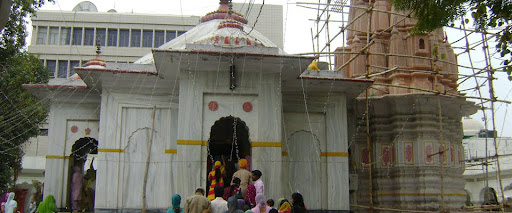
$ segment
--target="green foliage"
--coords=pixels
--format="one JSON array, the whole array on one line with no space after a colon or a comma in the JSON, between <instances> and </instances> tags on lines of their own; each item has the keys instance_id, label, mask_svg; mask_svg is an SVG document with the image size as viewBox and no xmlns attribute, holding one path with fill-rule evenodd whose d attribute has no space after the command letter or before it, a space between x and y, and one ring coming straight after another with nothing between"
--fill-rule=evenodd
<instances>
[{"instance_id":1,"label":"green foliage","mask_svg":"<svg viewBox=\"0 0 512 213\"><path fill-rule=\"evenodd\" d=\"M496 28L503 29L497 33L497 50L501 55L501 57L509 57L503 62L504 70L508 73L511 80L512 68L510 65L512 61L512 0L392 0L392 4L399 10L408 10L414 12L414 16L418 19L418 23L414 30L416 32L429 32L441 27L451 25L456 21L461 18L469 12L474 21L475 28L479 31L484 32L487 30ZM465 23L469 23L469 19L464 19Z\"/></svg>"},{"instance_id":2,"label":"green foliage","mask_svg":"<svg viewBox=\"0 0 512 213\"><path fill-rule=\"evenodd\" d=\"M29 16L34 15L37 9L41 7L47 0L12 0L12 4L11 8L8 22L3 30L0 35L0 46L3 50L1 54L13 54L20 51L24 48L26 44L25 39L27 35L27 31L26 28L28 21ZM49 1L53 3L53 0Z\"/></svg>"},{"instance_id":3,"label":"green foliage","mask_svg":"<svg viewBox=\"0 0 512 213\"><path fill-rule=\"evenodd\" d=\"M8 187L12 186L13 181L21 169L21 161L24 154L23 145L28 139L39 134L39 129L38 125L43 122L47 115L47 105L31 95L28 91L22 88L22 84L33 83L47 83L49 75L48 70L43 66L40 60L29 54L23 49L25 45L27 18L35 13L36 9L42 6L45 0L13 0L11 11L8 22L0 35L0 163L0 191L6 191Z\"/></svg>"}]
</instances>

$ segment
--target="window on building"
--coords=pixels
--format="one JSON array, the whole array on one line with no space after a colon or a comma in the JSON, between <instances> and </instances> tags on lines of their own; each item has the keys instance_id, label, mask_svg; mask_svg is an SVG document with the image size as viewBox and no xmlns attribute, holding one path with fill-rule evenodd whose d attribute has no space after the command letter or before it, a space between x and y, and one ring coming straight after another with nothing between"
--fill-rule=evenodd
<instances>
[{"instance_id":1,"label":"window on building","mask_svg":"<svg viewBox=\"0 0 512 213\"><path fill-rule=\"evenodd\" d=\"M96 40L100 42L100 46L105 46L106 36L106 29L104 28L97 28L96 31Z\"/></svg>"},{"instance_id":2,"label":"window on building","mask_svg":"<svg viewBox=\"0 0 512 213\"><path fill-rule=\"evenodd\" d=\"M175 37L176 39L176 31L174 30L168 31L170 30L166 31L166 42L168 42L174 39Z\"/></svg>"},{"instance_id":3,"label":"window on building","mask_svg":"<svg viewBox=\"0 0 512 213\"><path fill-rule=\"evenodd\" d=\"M72 43L74 45L82 45L82 28L73 28Z\"/></svg>"},{"instance_id":4,"label":"window on building","mask_svg":"<svg viewBox=\"0 0 512 213\"><path fill-rule=\"evenodd\" d=\"M66 60L59 60L58 63L58 73L57 77L60 78L67 78L68 66L68 61Z\"/></svg>"},{"instance_id":5,"label":"window on building","mask_svg":"<svg viewBox=\"0 0 512 213\"><path fill-rule=\"evenodd\" d=\"M56 61L54 60L47 60L46 63L46 67L48 68L50 75L51 78L54 78L55 77L56 67Z\"/></svg>"},{"instance_id":6,"label":"window on building","mask_svg":"<svg viewBox=\"0 0 512 213\"><path fill-rule=\"evenodd\" d=\"M121 29L120 31L119 29L119 46L122 47L128 47L129 45L129 30L125 29Z\"/></svg>"},{"instance_id":7,"label":"window on building","mask_svg":"<svg viewBox=\"0 0 512 213\"><path fill-rule=\"evenodd\" d=\"M48 136L48 129L40 129L39 134L41 136Z\"/></svg>"},{"instance_id":8,"label":"window on building","mask_svg":"<svg viewBox=\"0 0 512 213\"><path fill-rule=\"evenodd\" d=\"M39 26L38 29L37 38L37 42L35 43L40 44L46 44L47 38L48 28L45 26Z\"/></svg>"},{"instance_id":9,"label":"window on building","mask_svg":"<svg viewBox=\"0 0 512 213\"><path fill-rule=\"evenodd\" d=\"M94 28L85 28L84 33L84 45L89 46L93 46L94 44Z\"/></svg>"},{"instance_id":10,"label":"window on building","mask_svg":"<svg viewBox=\"0 0 512 213\"><path fill-rule=\"evenodd\" d=\"M144 30L143 33L143 47L152 47L153 41L153 30Z\"/></svg>"},{"instance_id":11,"label":"window on building","mask_svg":"<svg viewBox=\"0 0 512 213\"><path fill-rule=\"evenodd\" d=\"M131 47L140 47L141 45L141 30L133 30L132 28L131 33Z\"/></svg>"},{"instance_id":12,"label":"window on building","mask_svg":"<svg viewBox=\"0 0 512 213\"><path fill-rule=\"evenodd\" d=\"M117 46L118 30L116 29L108 29L108 39L107 46Z\"/></svg>"},{"instance_id":13,"label":"window on building","mask_svg":"<svg viewBox=\"0 0 512 213\"><path fill-rule=\"evenodd\" d=\"M58 27L50 27L49 36L49 44L52 45L58 45L58 41L59 29Z\"/></svg>"},{"instance_id":14,"label":"window on building","mask_svg":"<svg viewBox=\"0 0 512 213\"><path fill-rule=\"evenodd\" d=\"M425 43L424 39L419 39L419 49L425 49Z\"/></svg>"},{"instance_id":15,"label":"window on building","mask_svg":"<svg viewBox=\"0 0 512 213\"><path fill-rule=\"evenodd\" d=\"M74 68L76 67L80 67L80 61L76 60L71 60L70 63L70 76L74 75L75 73Z\"/></svg>"},{"instance_id":16,"label":"window on building","mask_svg":"<svg viewBox=\"0 0 512 213\"><path fill-rule=\"evenodd\" d=\"M164 44L165 38L165 32L163 31L155 31L154 46L154 47L158 47Z\"/></svg>"},{"instance_id":17,"label":"window on building","mask_svg":"<svg viewBox=\"0 0 512 213\"><path fill-rule=\"evenodd\" d=\"M178 35L176 36L181 36L183 34L187 32L185 31L178 31Z\"/></svg>"},{"instance_id":18,"label":"window on building","mask_svg":"<svg viewBox=\"0 0 512 213\"><path fill-rule=\"evenodd\" d=\"M67 27L63 27L62 29L61 27L60 41L60 45L69 45L70 43L71 28Z\"/></svg>"}]
</instances>

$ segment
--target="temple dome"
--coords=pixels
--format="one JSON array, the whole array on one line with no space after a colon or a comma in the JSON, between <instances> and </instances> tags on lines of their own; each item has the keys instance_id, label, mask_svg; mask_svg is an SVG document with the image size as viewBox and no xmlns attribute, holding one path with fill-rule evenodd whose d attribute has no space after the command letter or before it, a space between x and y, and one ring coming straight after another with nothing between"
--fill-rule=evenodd
<instances>
[{"instance_id":1,"label":"temple dome","mask_svg":"<svg viewBox=\"0 0 512 213\"><path fill-rule=\"evenodd\" d=\"M463 129L464 136L472 136L477 135L483 128L484 130L484 125L480 122L476 120L469 117L466 117L462 119Z\"/></svg>"},{"instance_id":2,"label":"temple dome","mask_svg":"<svg viewBox=\"0 0 512 213\"><path fill-rule=\"evenodd\" d=\"M171 49L178 50L190 49L193 45L195 51L199 50L212 51L212 48L223 48L222 52L229 52L235 48L247 47L262 48L275 48L279 54L286 54L277 45L260 33L247 25L247 21L242 15L232 11L231 14L227 11L227 0L221 0L220 5L218 10L209 13L202 18L200 23L180 36L154 49L165 50ZM135 63L144 64L149 64L154 63L153 54L149 53L136 61Z\"/></svg>"}]
</instances>

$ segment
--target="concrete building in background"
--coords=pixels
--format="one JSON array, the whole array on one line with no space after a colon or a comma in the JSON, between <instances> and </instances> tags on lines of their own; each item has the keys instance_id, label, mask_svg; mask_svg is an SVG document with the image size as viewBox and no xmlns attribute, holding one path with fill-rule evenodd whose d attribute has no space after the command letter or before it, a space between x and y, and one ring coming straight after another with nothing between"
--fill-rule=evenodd
<instances>
[{"instance_id":1,"label":"concrete building in background","mask_svg":"<svg viewBox=\"0 0 512 213\"><path fill-rule=\"evenodd\" d=\"M496 131L486 131L482 122L477 121L468 117L463 119L464 133L464 138L463 143L465 151L465 161L466 169L464 172L464 178L466 182L465 188L467 195L467 205L477 206L484 205L503 204L503 197L509 202L512 195L512 167L509 162L512 160L512 138L508 137L500 137ZM494 142L494 137L495 133L497 137L497 147L500 164L500 175L498 179L498 167ZM499 182L500 178L503 187L503 196L501 189Z\"/></svg>"},{"instance_id":2,"label":"concrete building in background","mask_svg":"<svg viewBox=\"0 0 512 213\"><path fill-rule=\"evenodd\" d=\"M200 16L152 14L118 13L113 9L106 12L100 12L94 4L88 1L80 2L72 11L48 11L42 10L37 12L37 16L32 18L33 31L31 39L31 45L27 48L30 53L38 54L43 63L51 70L53 78L66 78L74 74L71 68L82 64L95 56L97 41L102 47L102 58L108 62L131 63L150 52L152 48L156 48L184 33L199 23ZM233 3L233 11L239 11L243 14L249 12L247 25L252 26L268 38L280 48L283 49L283 9L281 5L271 5L265 4L259 15L259 11L262 5L251 5L250 9L247 4Z\"/></svg>"}]
</instances>

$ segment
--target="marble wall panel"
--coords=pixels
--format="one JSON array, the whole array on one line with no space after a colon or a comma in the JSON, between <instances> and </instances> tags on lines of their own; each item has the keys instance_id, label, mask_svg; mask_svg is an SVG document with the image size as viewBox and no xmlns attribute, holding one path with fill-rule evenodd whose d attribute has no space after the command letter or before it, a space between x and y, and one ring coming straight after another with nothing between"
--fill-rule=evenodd
<instances>
[{"instance_id":1,"label":"marble wall panel","mask_svg":"<svg viewBox=\"0 0 512 213\"><path fill-rule=\"evenodd\" d=\"M99 119L98 108L98 104L79 104L81 105L54 102L56 103L51 103L49 117L49 142L48 153L46 163L44 196L49 195L54 195L57 207L66 207L69 203L67 197L69 192L68 179L69 156L72 145L75 141L70 140L69 145L67 142L69 127L67 129L68 121L84 121L89 120L94 121Z\"/></svg>"}]
</instances>

